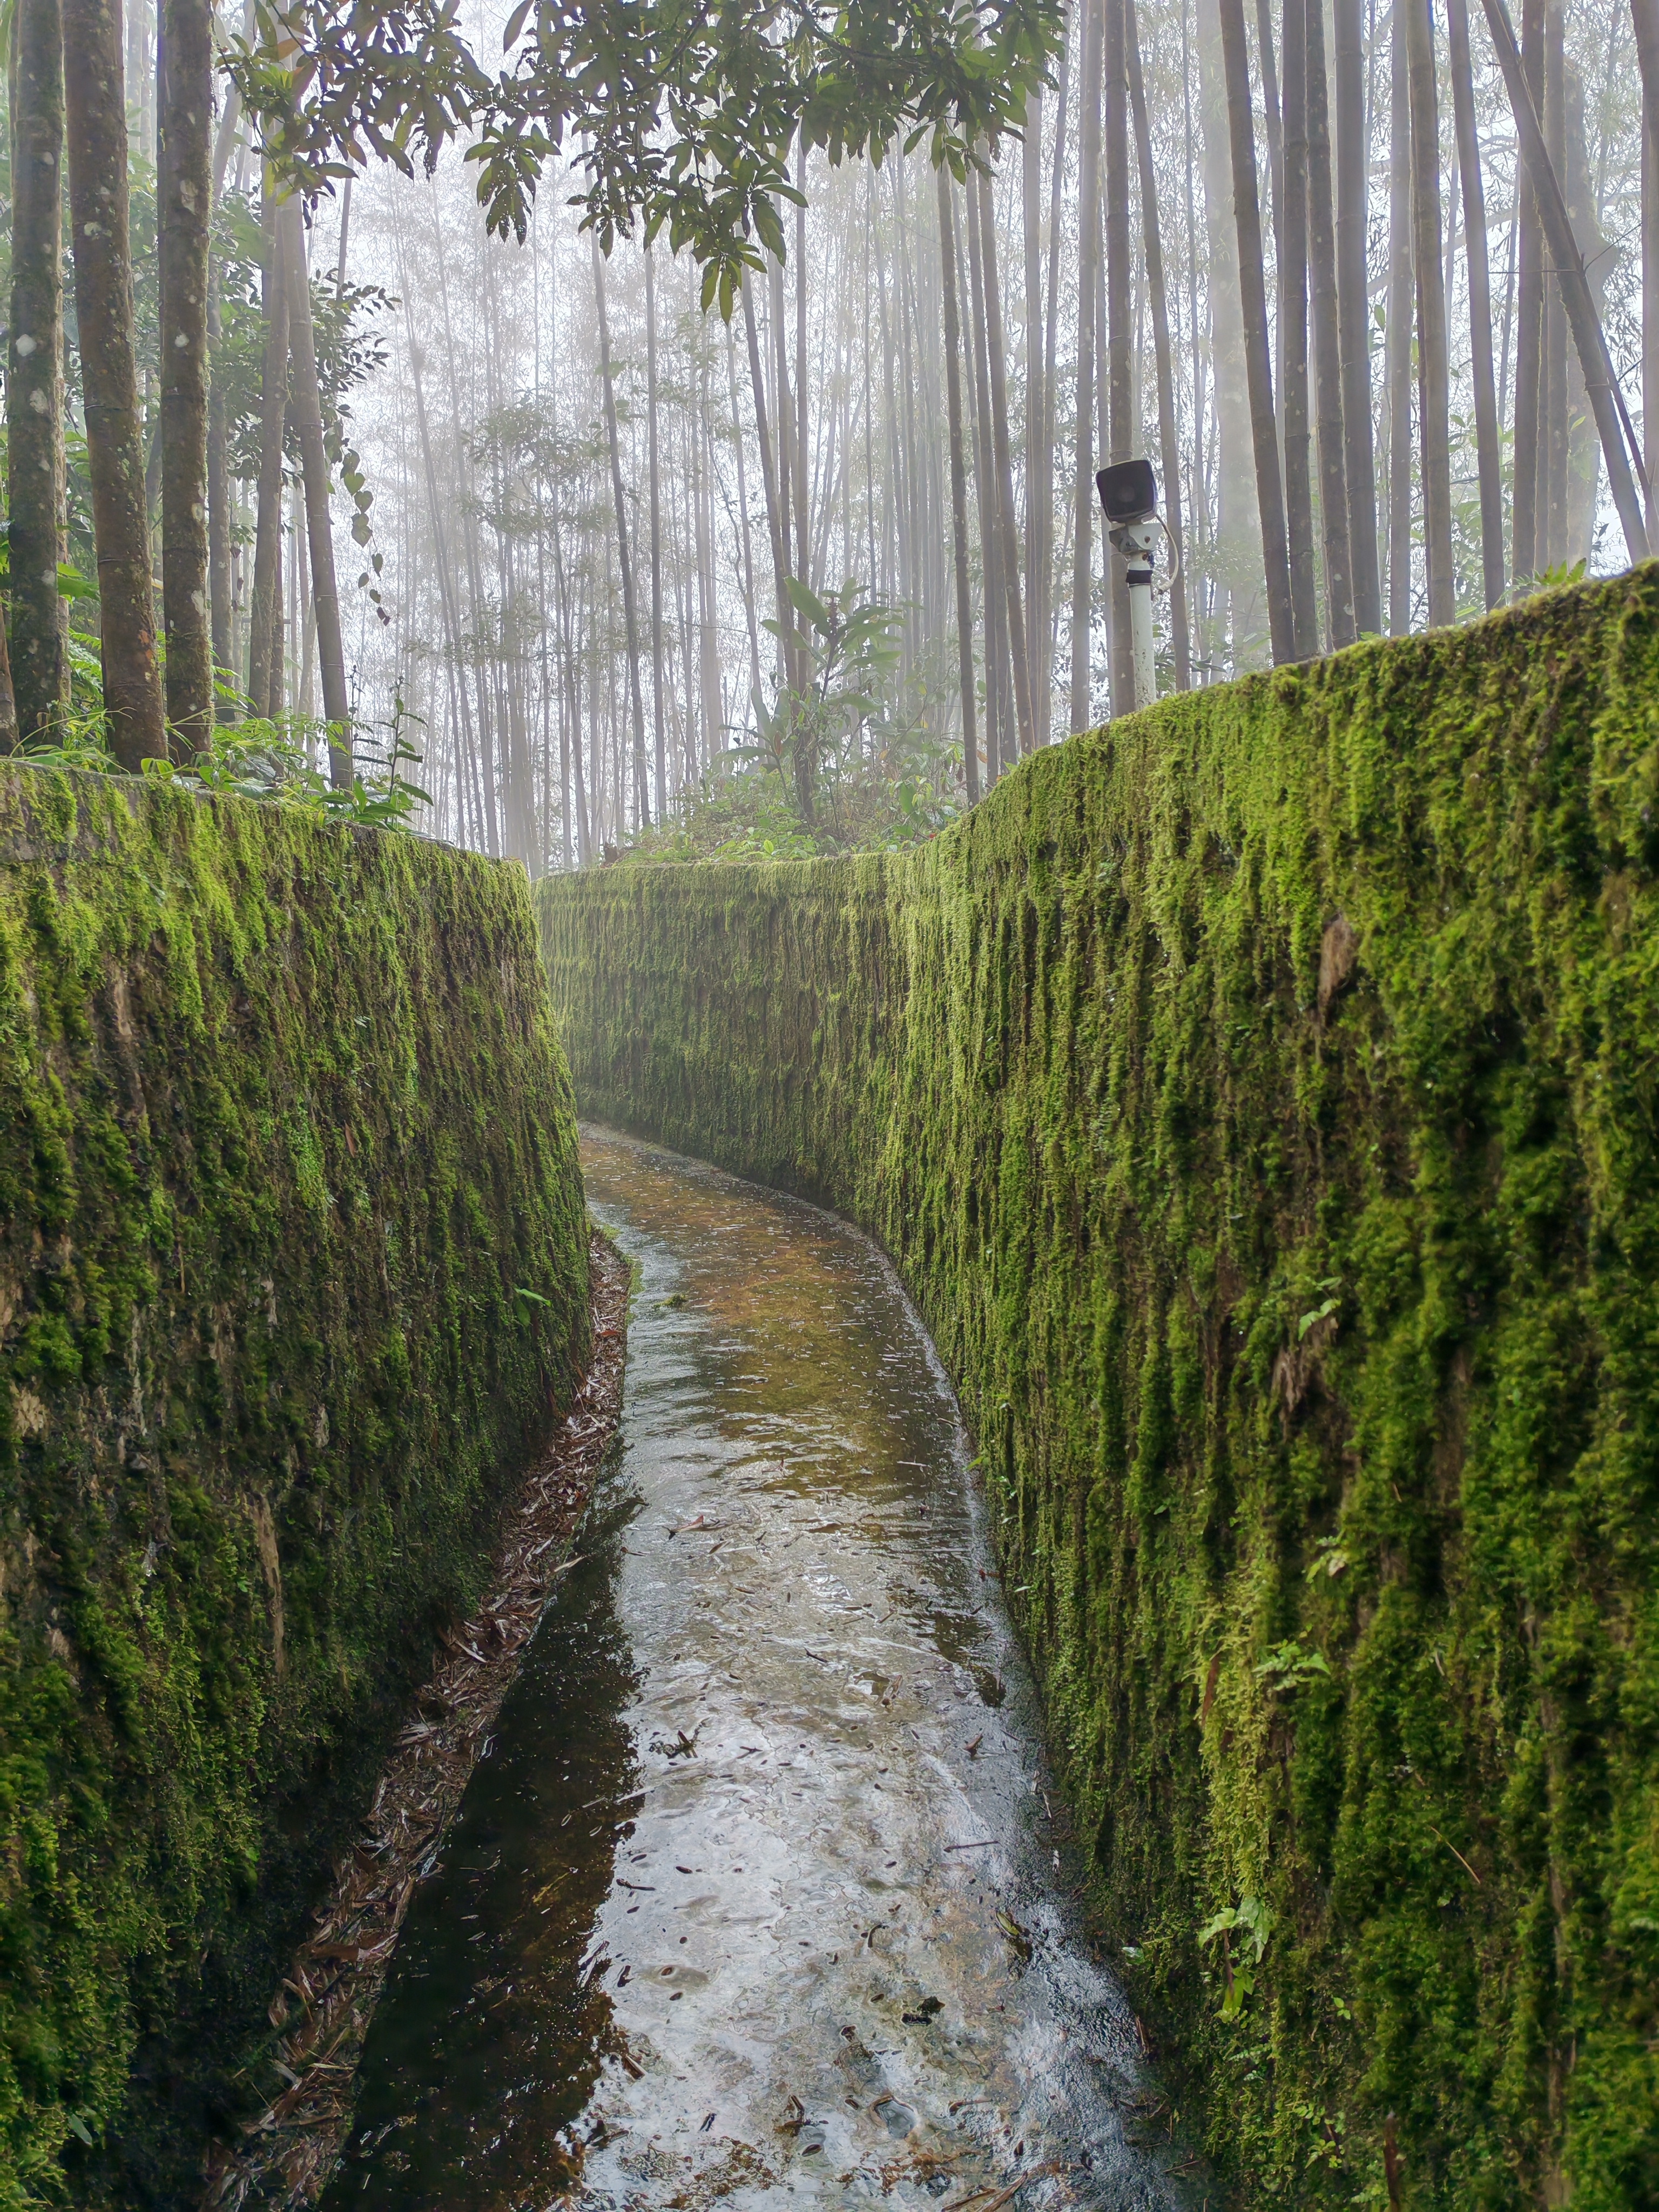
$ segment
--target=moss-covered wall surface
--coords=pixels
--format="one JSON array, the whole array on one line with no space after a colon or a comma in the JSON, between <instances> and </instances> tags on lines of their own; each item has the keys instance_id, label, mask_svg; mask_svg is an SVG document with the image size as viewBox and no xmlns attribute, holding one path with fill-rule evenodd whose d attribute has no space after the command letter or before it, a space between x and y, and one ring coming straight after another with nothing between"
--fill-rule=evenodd
<instances>
[{"instance_id":1,"label":"moss-covered wall surface","mask_svg":"<svg viewBox=\"0 0 1659 2212\"><path fill-rule=\"evenodd\" d=\"M844 1209L893 1254L958 1383L998 1512L1012 1605L1024 1625L1127 1978L1237 2204L1632 2208L1659 2203L1659 569L1456 630L1384 645L1181 701L1030 759L964 823L914 855L750 867L617 868L539 888L542 930L580 1109Z\"/></svg>"},{"instance_id":2,"label":"moss-covered wall surface","mask_svg":"<svg viewBox=\"0 0 1659 2212\"><path fill-rule=\"evenodd\" d=\"M431 1657L433 1629L473 1596L472 1568L524 1454L571 1394L587 1352L586 1242L568 1078L552 1028L522 873L402 836L318 825L281 809L6 763L0 776L0 2203L193 2203L204 2139L244 2033L276 1987L272 1965L345 1818L361 1808L398 1699Z\"/></svg>"}]
</instances>

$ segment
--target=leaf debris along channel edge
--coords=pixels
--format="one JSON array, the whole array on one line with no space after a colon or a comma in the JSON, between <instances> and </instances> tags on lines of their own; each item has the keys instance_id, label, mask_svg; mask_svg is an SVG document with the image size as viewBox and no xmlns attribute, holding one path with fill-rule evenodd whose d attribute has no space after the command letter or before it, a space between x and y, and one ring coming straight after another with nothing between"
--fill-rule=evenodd
<instances>
[{"instance_id":1,"label":"leaf debris along channel edge","mask_svg":"<svg viewBox=\"0 0 1659 2212\"><path fill-rule=\"evenodd\" d=\"M250 2066L249 2077L272 2076L260 2108L244 2124L241 2144L216 2143L208 2154L203 2212L248 2203L314 2203L327 2182L350 2126L356 2069L409 1905L419 1884L436 1869L441 1844L475 1766L489 1752L499 1709L562 1576L576 1562L571 1547L621 1415L630 1279L627 1263L605 1233L595 1228L589 1237L594 1354L576 1398L536 1463L500 1544L491 1595L472 1619L444 1632L441 1661L416 1698L384 1768L357 1841L337 1866L336 1877L268 2010L277 2036L266 2060Z\"/></svg>"}]
</instances>

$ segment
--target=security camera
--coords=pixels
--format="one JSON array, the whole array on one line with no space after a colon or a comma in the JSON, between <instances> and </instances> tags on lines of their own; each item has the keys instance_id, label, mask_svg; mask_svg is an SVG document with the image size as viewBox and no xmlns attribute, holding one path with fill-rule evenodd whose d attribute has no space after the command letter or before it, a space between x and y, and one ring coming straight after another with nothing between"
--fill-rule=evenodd
<instances>
[{"instance_id":1,"label":"security camera","mask_svg":"<svg viewBox=\"0 0 1659 2212\"><path fill-rule=\"evenodd\" d=\"M1097 483L1108 525L1113 528L1138 522L1156 514L1158 506L1158 484L1151 462L1143 457L1102 468L1097 474Z\"/></svg>"}]
</instances>

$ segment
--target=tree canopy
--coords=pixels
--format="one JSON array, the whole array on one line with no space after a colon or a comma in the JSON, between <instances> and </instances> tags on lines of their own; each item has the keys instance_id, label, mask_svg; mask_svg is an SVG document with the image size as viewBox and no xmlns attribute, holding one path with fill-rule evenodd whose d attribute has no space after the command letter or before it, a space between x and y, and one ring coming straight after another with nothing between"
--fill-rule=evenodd
<instances>
[{"instance_id":1,"label":"tree canopy","mask_svg":"<svg viewBox=\"0 0 1659 2212\"><path fill-rule=\"evenodd\" d=\"M974 146L1014 131L1062 33L1060 0L520 0L506 26L500 65L486 65L464 27L458 0L297 0L286 10L259 5L252 39L240 42L232 68L278 167L313 193L376 155L410 173L419 159L430 169L450 139L465 139L489 228L523 237L544 167L564 153L586 173L580 198L607 253L618 235L666 234L674 252L687 246L704 270L702 301L729 314L742 271L785 247L777 202L799 198L788 171L796 148L880 160L895 142L931 140L931 153L962 176Z\"/></svg>"}]
</instances>

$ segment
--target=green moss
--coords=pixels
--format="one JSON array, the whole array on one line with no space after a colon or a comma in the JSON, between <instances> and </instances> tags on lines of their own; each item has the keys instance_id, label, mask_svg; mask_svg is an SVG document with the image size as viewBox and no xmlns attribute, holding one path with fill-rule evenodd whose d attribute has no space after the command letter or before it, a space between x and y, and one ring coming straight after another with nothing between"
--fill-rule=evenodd
<instances>
[{"instance_id":1,"label":"green moss","mask_svg":"<svg viewBox=\"0 0 1659 2212\"><path fill-rule=\"evenodd\" d=\"M272 1965L374 1773L379 1747L444 1614L470 1604L504 1491L586 1361L586 1247L568 1079L548 1012L522 874L407 838L318 825L283 810L8 763L0 769L0 2206L193 2202L205 2129L234 2091L226 2079L272 1987Z\"/></svg>"},{"instance_id":2,"label":"green moss","mask_svg":"<svg viewBox=\"0 0 1659 2212\"><path fill-rule=\"evenodd\" d=\"M995 1510L1008 1576L1127 1979L1238 2203L1384 2205L1383 2129L1391 2113L1410 2204L1469 2212L1526 2202L1610 2212L1659 2200L1659 568L1488 620L1190 696L1031 758L962 824L920 853L771 866L617 871L547 883L536 894L555 997L584 1109L846 1210L891 1251L959 1385ZM1224 1983L1267 1925L1253 1989L1224 2019ZM1199 1941L1215 1915L1249 1907L1243 1925Z\"/></svg>"}]
</instances>

